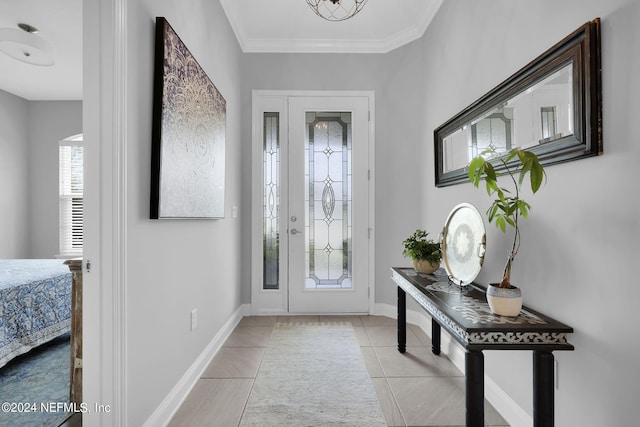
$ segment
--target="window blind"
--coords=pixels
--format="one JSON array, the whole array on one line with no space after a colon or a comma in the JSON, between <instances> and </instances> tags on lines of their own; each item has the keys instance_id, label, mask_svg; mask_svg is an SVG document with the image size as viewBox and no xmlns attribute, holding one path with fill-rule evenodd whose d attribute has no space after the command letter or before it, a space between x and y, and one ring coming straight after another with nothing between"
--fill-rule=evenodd
<instances>
[{"instance_id":1,"label":"window blind","mask_svg":"<svg viewBox=\"0 0 640 427\"><path fill-rule=\"evenodd\" d=\"M60 256L81 256L83 248L83 158L82 135L60 141L59 152L59 189L60 211L59 216Z\"/></svg>"}]
</instances>

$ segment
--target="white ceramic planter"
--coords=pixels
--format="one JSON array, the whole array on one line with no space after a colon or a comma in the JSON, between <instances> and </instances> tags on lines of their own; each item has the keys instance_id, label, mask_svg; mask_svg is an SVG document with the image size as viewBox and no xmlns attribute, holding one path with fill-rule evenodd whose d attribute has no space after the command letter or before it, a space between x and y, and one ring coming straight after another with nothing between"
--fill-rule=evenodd
<instances>
[{"instance_id":1,"label":"white ceramic planter","mask_svg":"<svg viewBox=\"0 0 640 427\"><path fill-rule=\"evenodd\" d=\"M508 288L500 288L491 284L487 287L486 297L492 312L499 315L513 317L518 315L522 307L522 296L521 289L516 287Z\"/></svg>"}]
</instances>

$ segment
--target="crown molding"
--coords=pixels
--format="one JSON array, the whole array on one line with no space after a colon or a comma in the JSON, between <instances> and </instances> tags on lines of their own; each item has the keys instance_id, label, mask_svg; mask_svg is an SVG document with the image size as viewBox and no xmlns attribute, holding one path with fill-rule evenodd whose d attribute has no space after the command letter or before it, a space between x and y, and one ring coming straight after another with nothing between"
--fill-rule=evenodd
<instances>
[{"instance_id":1,"label":"crown molding","mask_svg":"<svg viewBox=\"0 0 640 427\"><path fill-rule=\"evenodd\" d=\"M233 0L220 0L221 4L241 49L245 53L355 53L384 54L421 38L432 21L440 7L443 0L428 3L428 7L421 16L419 21L386 38L353 39L317 38L298 38L294 37L282 38L251 38L244 32L240 17L236 15L236 10L231 5Z\"/></svg>"}]
</instances>

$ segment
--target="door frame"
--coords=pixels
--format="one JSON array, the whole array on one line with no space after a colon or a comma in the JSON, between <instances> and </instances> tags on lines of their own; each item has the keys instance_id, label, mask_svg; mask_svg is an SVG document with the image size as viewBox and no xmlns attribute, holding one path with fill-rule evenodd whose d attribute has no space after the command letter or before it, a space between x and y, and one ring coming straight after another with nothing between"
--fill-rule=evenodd
<instances>
[{"instance_id":1,"label":"door frame","mask_svg":"<svg viewBox=\"0 0 640 427\"><path fill-rule=\"evenodd\" d=\"M128 39L129 8L126 0L88 0L83 3L83 120L85 176L83 242L83 399L91 407L96 404L108 407L109 411L88 411L81 416L85 425L126 426L128 417L127 396L128 373L127 368L127 256L126 252L127 232L127 145L128 53Z\"/></svg>"},{"instance_id":2,"label":"door frame","mask_svg":"<svg viewBox=\"0 0 640 427\"><path fill-rule=\"evenodd\" d=\"M288 137L288 99L294 97L364 97L368 99L369 111L368 172L368 203L367 216L369 235L367 247L367 277L362 279L368 283L369 295L368 314L374 313L375 307L375 232L375 175L374 171L375 161L375 91L311 91L289 90L252 90L252 131L251 168L252 172L251 183L251 199L253 208L251 212L251 313L255 315L288 314L288 289L268 290L262 289L263 279L263 215L261 207L263 203L263 187L262 176L263 142L262 116L264 112L280 112L280 127L279 132L281 141ZM280 271L286 271L288 260L280 260ZM289 250L285 238L280 243L282 250ZM281 171L282 181L287 179L286 171Z\"/></svg>"}]
</instances>

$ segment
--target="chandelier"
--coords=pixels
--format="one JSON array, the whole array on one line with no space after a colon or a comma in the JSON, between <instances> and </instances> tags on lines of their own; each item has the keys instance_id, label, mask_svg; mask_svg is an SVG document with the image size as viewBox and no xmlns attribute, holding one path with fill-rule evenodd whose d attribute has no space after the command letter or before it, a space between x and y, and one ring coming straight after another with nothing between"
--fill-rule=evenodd
<instances>
[{"instance_id":1,"label":"chandelier","mask_svg":"<svg viewBox=\"0 0 640 427\"><path fill-rule=\"evenodd\" d=\"M358 13L364 6L367 0L307 0L307 3L316 14L326 20L331 21L343 21L352 17Z\"/></svg>"}]
</instances>

